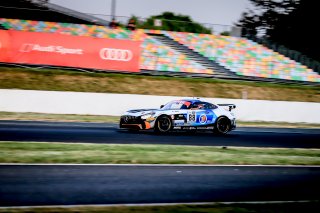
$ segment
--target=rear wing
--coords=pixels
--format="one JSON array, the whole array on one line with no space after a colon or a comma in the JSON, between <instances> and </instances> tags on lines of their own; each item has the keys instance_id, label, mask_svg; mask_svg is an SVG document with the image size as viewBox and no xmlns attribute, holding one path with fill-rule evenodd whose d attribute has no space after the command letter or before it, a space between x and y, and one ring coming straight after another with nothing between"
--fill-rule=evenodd
<instances>
[{"instance_id":1,"label":"rear wing","mask_svg":"<svg viewBox=\"0 0 320 213\"><path fill-rule=\"evenodd\" d=\"M217 104L219 106L226 107L230 108L229 109L230 112L231 110L236 108L236 105L234 104Z\"/></svg>"}]
</instances>

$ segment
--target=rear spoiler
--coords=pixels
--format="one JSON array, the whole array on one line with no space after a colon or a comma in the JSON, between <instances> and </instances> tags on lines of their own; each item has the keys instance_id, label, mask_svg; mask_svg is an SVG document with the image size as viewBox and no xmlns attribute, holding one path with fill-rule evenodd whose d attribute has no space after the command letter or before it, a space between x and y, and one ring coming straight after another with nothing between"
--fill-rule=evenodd
<instances>
[{"instance_id":1,"label":"rear spoiler","mask_svg":"<svg viewBox=\"0 0 320 213\"><path fill-rule=\"evenodd\" d=\"M231 110L236 108L236 105L234 104L216 104L219 106L225 107L229 107L229 111L231 111Z\"/></svg>"}]
</instances>

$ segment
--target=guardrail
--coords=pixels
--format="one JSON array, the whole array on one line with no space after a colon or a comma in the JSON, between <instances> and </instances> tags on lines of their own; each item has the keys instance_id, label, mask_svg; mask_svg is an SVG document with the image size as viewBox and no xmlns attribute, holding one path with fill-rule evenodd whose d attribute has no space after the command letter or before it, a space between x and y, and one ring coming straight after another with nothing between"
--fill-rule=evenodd
<instances>
[{"instance_id":1,"label":"guardrail","mask_svg":"<svg viewBox=\"0 0 320 213\"><path fill-rule=\"evenodd\" d=\"M118 116L130 109L149 108L158 108L163 104L176 99L186 98L188 97L162 96L123 94L88 93L78 92L37 91L31 90L0 89L0 111L11 112L28 112L41 113L64 114L102 115L109 115ZM209 98L201 98L204 100L214 103L225 103L234 104L238 107L234 111L238 120L245 121L256 121L300 123L320 123L320 103L300 102L273 101L259 100L233 99Z\"/></svg>"}]
</instances>

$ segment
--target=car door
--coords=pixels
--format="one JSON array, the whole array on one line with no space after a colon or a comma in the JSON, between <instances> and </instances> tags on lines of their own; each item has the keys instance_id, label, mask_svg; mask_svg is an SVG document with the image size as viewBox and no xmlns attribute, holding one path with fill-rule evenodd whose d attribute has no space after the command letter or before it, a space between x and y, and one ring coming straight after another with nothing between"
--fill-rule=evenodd
<instances>
[{"instance_id":1,"label":"car door","mask_svg":"<svg viewBox=\"0 0 320 213\"><path fill-rule=\"evenodd\" d=\"M216 116L213 110L215 109L214 105L206 102L195 102L188 112L187 119L188 124L191 126L206 126L214 123L216 118Z\"/></svg>"},{"instance_id":2,"label":"car door","mask_svg":"<svg viewBox=\"0 0 320 213\"><path fill-rule=\"evenodd\" d=\"M215 108L216 110L217 108L218 107L210 103L205 102L204 105L203 111L199 112L199 121L200 125L209 125L214 124L217 117L215 113L214 112Z\"/></svg>"}]
</instances>

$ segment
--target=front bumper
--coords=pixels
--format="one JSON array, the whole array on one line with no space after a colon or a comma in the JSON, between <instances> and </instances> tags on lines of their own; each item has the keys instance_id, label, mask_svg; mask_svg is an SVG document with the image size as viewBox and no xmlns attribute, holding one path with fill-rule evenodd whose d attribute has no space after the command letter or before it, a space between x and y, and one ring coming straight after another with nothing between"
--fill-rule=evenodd
<instances>
[{"instance_id":1,"label":"front bumper","mask_svg":"<svg viewBox=\"0 0 320 213\"><path fill-rule=\"evenodd\" d=\"M142 117L138 116L125 115L120 117L120 121L119 126L120 128L133 129L137 130L148 129L152 128L152 122L150 122L142 119L140 118Z\"/></svg>"}]
</instances>

